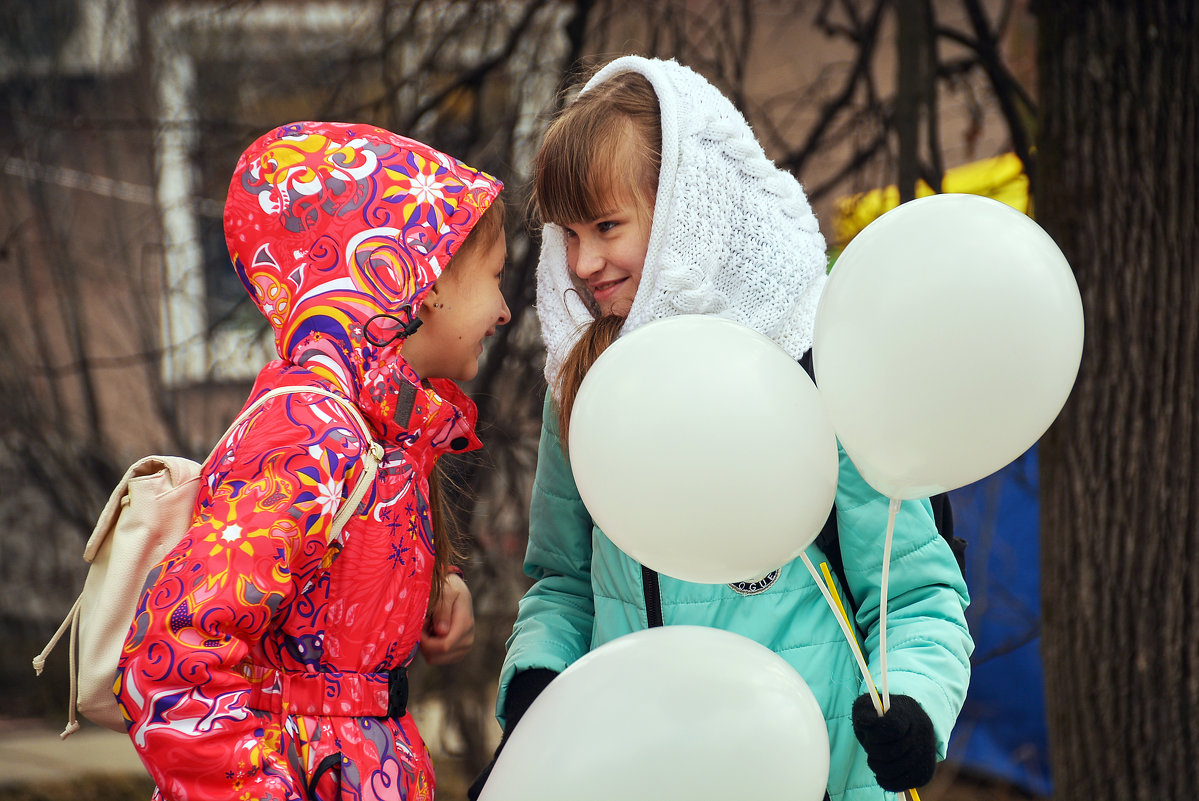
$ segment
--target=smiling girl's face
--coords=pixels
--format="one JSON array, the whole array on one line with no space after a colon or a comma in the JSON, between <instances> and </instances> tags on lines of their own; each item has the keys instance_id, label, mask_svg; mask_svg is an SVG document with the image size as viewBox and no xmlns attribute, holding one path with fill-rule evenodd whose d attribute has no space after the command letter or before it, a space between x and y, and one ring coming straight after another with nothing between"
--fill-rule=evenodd
<instances>
[{"instance_id":1,"label":"smiling girl's face","mask_svg":"<svg viewBox=\"0 0 1199 801\"><path fill-rule=\"evenodd\" d=\"M494 335L497 327L507 323L512 317L501 290L507 251L503 225L504 203L497 198L469 234L438 279L430 289L419 314L422 324L404 343L402 354L421 378L444 378L466 381L475 377L486 338Z\"/></svg>"},{"instance_id":2,"label":"smiling girl's face","mask_svg":"<svg viewBox=\"0 0 1199 801\"><path fill-rule=\"evenodd\" d=\"M566 237L568 267L587 291L602 315L615 314L627 317L641 280L650 235L651 217L644 212L637 200L623 193L616 197L612 210L590 220L568 222L562 225Z\"/></svg>"},{"instance_id":3,"label":"smiling girl's face","mask_svg":"<svg viewBox=\"0 0 1199 801\"><path fill-rule=\"evenodd\" d=\"M535 200L541 220L562 227L567 249L567 266L580 293L584 294L595 317L611 315L628 316L642 277L650 237L657 188L660 141L656 96L644 76L620 75L612 83L623 87L628 81L638 81L634 99L626 98L611 109L602 104L582 114L576 112L615 90L607 84L583 95L558 122L547 133L535 164Z\"/></svg>"}]
</instances>

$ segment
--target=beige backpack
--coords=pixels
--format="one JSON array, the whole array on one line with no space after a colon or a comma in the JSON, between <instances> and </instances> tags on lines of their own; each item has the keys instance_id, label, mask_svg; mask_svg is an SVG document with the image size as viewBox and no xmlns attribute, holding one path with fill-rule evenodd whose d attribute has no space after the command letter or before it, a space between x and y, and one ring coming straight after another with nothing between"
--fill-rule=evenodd
<instances>
[{"instance_id":1,"label":"beige backpack","mask_svg":"<svg viewBox=\"0 0 1199 801\"><path fill-rule=\"evenodd\" d=\"M121 733L127 729L113 691L118 661L148 574L185 536L190 527L201 480L201 464L178 456L147 456L131 466L109 498L86 545L83 557L90 565L82 592L56 633L33 661L34 670L41 675L46 658L69 627L70 631L70 691L69 722L60 736L64 739L79 729L75 710L93 722ZM374 441L358 409L341 396L317 387L281 387L271 390L244 411L231 423L226 435L269 398L289 393L312 393L332 398L343 405L371 447L363 458L363 473L333 520L328 542L334 541L370 487L383 454L382 446Z\"/></svg>"}]
</instances>

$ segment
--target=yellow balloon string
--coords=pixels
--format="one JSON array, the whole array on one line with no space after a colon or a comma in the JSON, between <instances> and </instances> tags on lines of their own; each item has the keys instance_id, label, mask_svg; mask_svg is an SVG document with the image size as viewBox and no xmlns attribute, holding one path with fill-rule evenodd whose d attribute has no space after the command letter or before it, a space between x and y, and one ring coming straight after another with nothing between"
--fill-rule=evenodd
<instances>
[{"instance_id":1,"label":"yellow balloon string","mask_svg":"<svg viewBox=\"0 0 1199 801\"><path fill-rule=\"evenodd\" d=\"M824 578L822 582L805 554L801 554L801 558L837 619L861 669L866 680L876 711L882 716L882 703L871 676L866 668L865 660L848 614L836 588L827 562L820 563L820 571ZM900 799L905 798L909 801L921 801L920 794L913 788L900 794ZM892 501L893 507L892 514L898 505L898 501Z\"/></svg>"},{"instance_id":2,"label":"yellow balloon string","mask_svg":"<svg viewBox=\"0 0 1199 801\"><path fill-rule=\"evenodd\" d=\"M843 619L848 623L850 619L833 581L829 567L827 562L822 562L820 566L822 574L830 593L835 601L837 610ZM854 648L860 650L860 645L858 642L855 634L852 638L852 644Z\"/></svg>"},{"instance_id":3,"label":"yellow balloon string","mask_svg":"<svg viewBox=\"0 0 1199 801\"><path fill-rule=\"evenodd\" d=\"M882 712L881 701L875 684L855 635L852 630L849 619L838 596L833 596L836 592L835 585L830 576L826 585L805 553L800 553L801 558L841 628L859 666L876 710L881 716ZM821 563L828 576L827 563Z\"/></svg>"}]
</instances>

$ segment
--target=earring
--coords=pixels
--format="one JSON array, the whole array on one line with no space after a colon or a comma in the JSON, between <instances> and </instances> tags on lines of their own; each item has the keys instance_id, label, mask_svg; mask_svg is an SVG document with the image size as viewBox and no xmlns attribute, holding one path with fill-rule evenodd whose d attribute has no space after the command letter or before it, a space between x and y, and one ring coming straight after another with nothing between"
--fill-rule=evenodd
<instances>
[{"instance_id":1,"label":"earring","mask_svg":"<svg viewBox=\"0 0 1199 801\"><path fill-rule=\"evenodd\" d=\"M433 307L438 309L442 308L442 304L439 302L433 302Z\"/></svg>"}]
</instances>

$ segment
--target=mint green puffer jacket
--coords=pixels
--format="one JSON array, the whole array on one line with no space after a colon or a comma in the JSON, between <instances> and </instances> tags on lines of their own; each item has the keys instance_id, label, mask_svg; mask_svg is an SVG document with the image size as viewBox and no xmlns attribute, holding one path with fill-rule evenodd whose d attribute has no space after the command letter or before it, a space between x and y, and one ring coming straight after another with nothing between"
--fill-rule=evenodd
<instances>
[{"instance_id":1,"label":"mint green puffer jacket","mask_svg":"<svg viewBox=\"0 0 1199 801\"><path fill-rule=\"evenodd\" d=\"M594 647L648 625L640 564L621 552L593 522L579 496L568 461L563 453L552 399L547 396L531 509L531 525L524 570L536 582L522 599L500 678L498 707L501 726L507 687L514 673L535 667L560 672ZM867 688L840 628L801 559L782 567L776 580L758 594L744 594L727 585L695 584L660 575L662 618L665 625L693 624L722 628L754 639L781 655L800 673L819 701L829 728L831 758L828 788L832 801L864 801L892 797L878 786L850 724L852 703ZM903 502L895 524L888 592L888 668L890 692L914 697L933 720L941 758L966 694L973 644L966 625L967 589L952 552L936 530L928 501ZM859 604L856 620L875 681L879 682L878 632L882 555L889 501L866 484L842 449L836 503L839 533L850 591ZM817 567L825 557L814 544L806 553Z\"/></svg>"}]
</instances>

